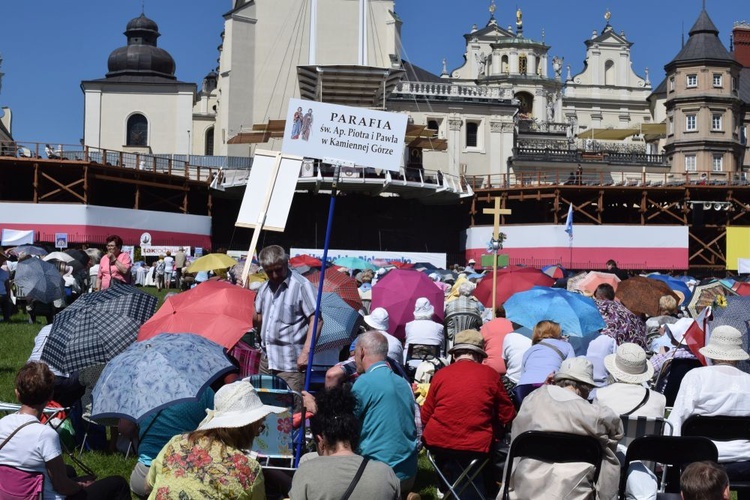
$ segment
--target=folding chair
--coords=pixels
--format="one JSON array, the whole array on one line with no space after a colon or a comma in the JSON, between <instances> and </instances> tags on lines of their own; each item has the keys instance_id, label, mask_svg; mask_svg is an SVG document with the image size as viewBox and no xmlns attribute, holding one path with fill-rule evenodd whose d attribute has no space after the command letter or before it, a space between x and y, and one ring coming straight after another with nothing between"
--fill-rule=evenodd
<instances>
[{"instance_id":1,"label":"folding chair","mask_svg":"<svg viewBox=\"0 0 750 500\"><path fill-rule=\"evenodd\" d=\"M619 498L624 499L629 463L636 461L650 461L662 464L663 468L659 493L680 493L679 478L684 467L693 462L707 460L716 462L718 458L718 452L715 445L707 438L699 437L671 436L644 436L635 439L628 447L620 478ZM660 497L665 498L665 494Z\"/></svg>"},{"instance_id":2,"label":"folding chair","mask_svg":"<svg viewBox=\"0 0 750 500\"><path fill-rule=\"evenodd\" d=\"M289 411L279 414L269 414L265 420L265 429L255 439L253 443L253 451L258 452L258 460L264 468L294 471L296 445L299 440L304 440L305 429L303 418L300 430L295 433L293 426L293 410L298 397L300 407L302 403L302 397L300 393L291 390L282 378L270 375L252 375L242 380L250 382L254 386L263 404L284 407Z\"/></svg>"},{"instance_id":3,"label":"folding chair","mask_svg":"<svg viewBox=\"0 0 750 500\"><path fill-rule=\"evenodd\" d=\"M476 484L475 480L484 481L480 475L490 460L490 455L481 453L437 448L426 448L426 455L438 475L453 497L460 500L464 491L471 485L476 493L477 498L486 499L482 489ZM448 474L447 467L457 467L462 471L452 482L446 477Z\"/></svg>"},{"instance_id":4,"label":"folding chair","mask_svg":"<svg viewBox=\"0 0 750 500\"><path fill-rule=\"evenodd\" d=\"M509 499L509 487L515 458L528 458L550 463L573 463L577 462L588 463L594 466L594 475L592 481L592 486L598 481L603 455L602 447L598 440L592 436L558 432L534 431L528 431L519 435L512 441L508 457L504 481L502 499L505 500Z\"/></svg>"},{"instance_id":5,"label":"folding chair","mask_svg":"<svg viewBox=\"0 0 750 500\"><path fill-rule=\"evenodd\" d=\"M420 363L424 361L439 360L441 353L442 345L409 344L409 346L405 357L403 366L409 377L409 382L413 381L416 370Z\"/></svg>"},{"instance_id":6,"label":"folding chair","mask_svg":"<svg viewBox=\"0 0 750 500\"><path fill-rule=\"evenodd\" d=\"M621 419L623 424L624 436L620 443L627 447L634 439L645 436L653 435L658 436L667 435L671 436L673 433L673 428L672 424L663 418L657 417L650 417L625 415L621 415Z\"/></svg>"},{"instance_id":7,"label":"folding chair","mask_svg":"<svg viewBox=\"0 0 750 500\"><path fill-rule=\"evenodd\" d=\"M444 336L445 340L444 351L445 353L451 347L456 334L461 331L468 329L479 330L482 325L482 319L480 313L468 312L457 312L448 315L445 317L444 322L445 327Z\"/></svg>"},{"instance_id":8,"label":"folding chair","mask_svg":"<svg viewBox=\"0 0 750 500\"><path fill-rule=\"evenodd\" d=\"M44 487L44 474L40 472L25 471L9 465L0 465L0 499L7 500L23 500L42 499Z\"/></svg>"},{"instance_id":9,"label":"folding chair","mask_svg":"<svg viewBox=\"0 0 750 500\"><path fill-rule=\"evenodd\" d=\"M666 398L666 406L671 407L673 406L682 381L687 372L695 368L702 366L699 360L691 358L676 358L671 360L668 367L669 369L666 375L667 379L663 392ZM661 371L664 372L664 367Z\"/></svg>"},{"instance_id":10,"label":"folding chair","mask_svg":"<svg viewBox=\"0 0 750 500\"><path fill-rule=\"evenodd\" d=\"M708 438L714 441L750 440L750 416L714 416L692 415L682 424L681 433L684 436L700 436ZM750 492L750 481L732 481L730 478L730 489L745 492Z\"/></svg>"}]
</instances>

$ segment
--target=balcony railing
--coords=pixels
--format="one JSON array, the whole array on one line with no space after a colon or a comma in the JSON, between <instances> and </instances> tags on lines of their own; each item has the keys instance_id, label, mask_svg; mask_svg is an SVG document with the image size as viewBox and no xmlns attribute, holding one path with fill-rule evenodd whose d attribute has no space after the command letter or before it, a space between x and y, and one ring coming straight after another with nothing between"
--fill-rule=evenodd
<instances>
[{"instance_id":1,"label":"balcony railing","mask_svg":"<svg viewBox=\"0 0 750 500\"><path fill-rule=\"evenodd\" d=\"M485 100L511 101L512 97L512 92L508 93L503 89L496 87L457 84L453 83L425 82L416 82L402 81L396 87L392 93L392 97L419 97L429 99Z\"/></svg>"},{"instance_id":2,"label":"balcony railing","mask_svg":"<svg viewBox=\"0 0 750 500\"><path fill-rule=\"evenodd\" d=\"M586 151L574 149L515 147L513 161L524 161L555 162L570 162L581 163L590 162L628 165L667 166L665 156L658 154L611 152L607 151Z\"/></svg>"}]
</instances>

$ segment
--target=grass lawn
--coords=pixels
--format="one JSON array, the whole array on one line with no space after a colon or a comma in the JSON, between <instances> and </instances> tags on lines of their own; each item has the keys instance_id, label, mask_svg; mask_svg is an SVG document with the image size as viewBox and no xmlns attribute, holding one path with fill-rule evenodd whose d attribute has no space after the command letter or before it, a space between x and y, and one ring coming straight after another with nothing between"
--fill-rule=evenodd
<instances>
[{"instance_id":1,"label":"grass lawn","mask_svg":"<svg viewBox=\"0 0 750 500\"><path fill-rule=\"evenodd\" d=\"M14 381L16 372L26 361L33 348L35 336L46 322L43 317L37 318L37 324L28 324L28 316L24 313L17 313L10 323L0 322L0 401L7 402L16 402L14 391ZM111 475L120 475L128 479L136 461L136 457L131 456L127 459L121 454L108 455L100 452L85 452L81 457L82 461L96 473L98 477L105 477ZM431 500L436 498L435 489L436 477L425 455L420 455L419 462L419 472L415 488L421 495L423 499ZM157 292L155 288L145 286L142 290L158 297L161 306L167 291Z\"/></svg>"}]
</instances>

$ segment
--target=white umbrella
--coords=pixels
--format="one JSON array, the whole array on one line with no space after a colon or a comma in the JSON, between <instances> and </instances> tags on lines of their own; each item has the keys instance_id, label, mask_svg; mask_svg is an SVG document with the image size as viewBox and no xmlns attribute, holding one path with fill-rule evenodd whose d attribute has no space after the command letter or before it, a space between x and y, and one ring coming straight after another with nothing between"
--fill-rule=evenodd
<instances>
[{"instance_id":1,"label":"white umbrella","mask_svg":"<svg viewBox=\"0 0 750 500\"><path fill-rule=\"evenodd\" d=\"M68 263L74 262L75 258L68 254L60 251L55 251L43 257L44 261L56 260Z\"/></svg>"}]
</instances>

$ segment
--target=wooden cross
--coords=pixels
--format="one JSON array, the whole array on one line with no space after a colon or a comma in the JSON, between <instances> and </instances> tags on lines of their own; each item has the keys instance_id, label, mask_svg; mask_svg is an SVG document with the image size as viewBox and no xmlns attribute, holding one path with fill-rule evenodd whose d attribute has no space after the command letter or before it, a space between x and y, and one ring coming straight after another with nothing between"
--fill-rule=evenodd
<instances>
[{"instance_id":1,"label":"wooden cross","mask_svg":"<svg viewBox=\"0 0 750 500\"><path fill-rule=\"evenodd\" d=\"M493 225L493 238L496 242L500 237L500 215L511 215L512 211L508 209L501 208L501 197L494 197L494 208L487 208L483 209L483 214L491 214L494 216ZM496 316L497 276L497 251L493 258L492 300L491 308L492 312L492 317L495 318Z\"/></svg>"}]
</instances>

